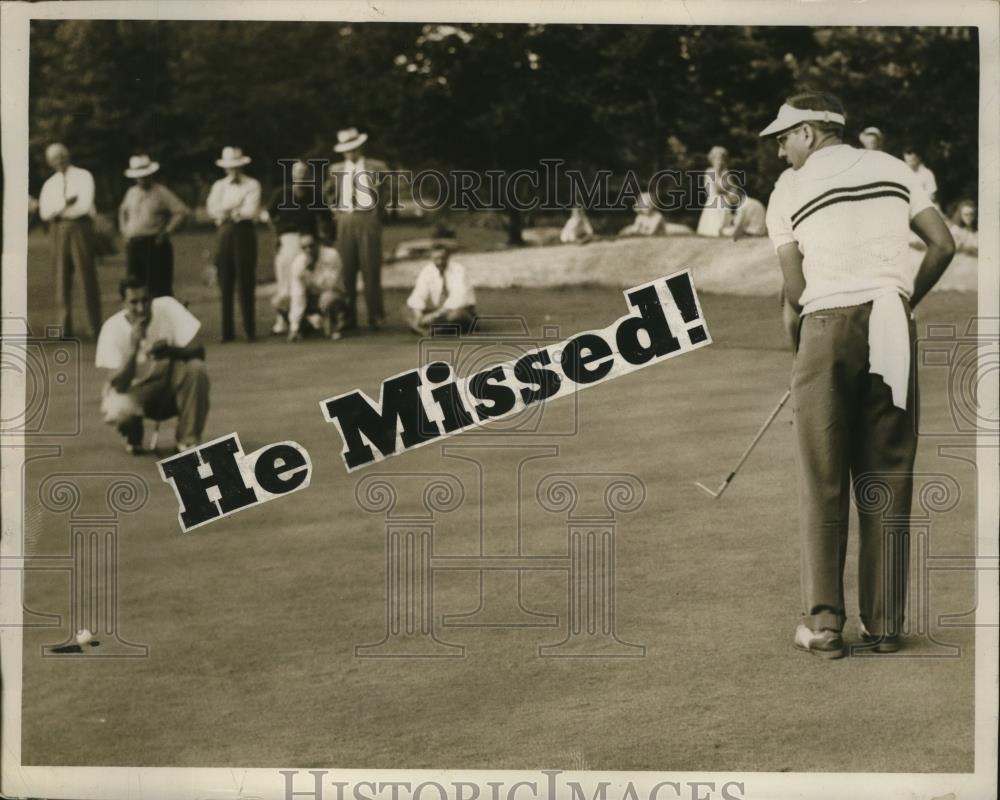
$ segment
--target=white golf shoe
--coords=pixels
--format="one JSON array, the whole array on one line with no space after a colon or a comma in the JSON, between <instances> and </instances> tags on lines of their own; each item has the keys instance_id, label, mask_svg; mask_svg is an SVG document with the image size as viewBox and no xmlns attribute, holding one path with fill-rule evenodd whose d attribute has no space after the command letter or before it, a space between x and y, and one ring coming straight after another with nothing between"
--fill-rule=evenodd
<instances>
[{"instance_id":1,"label":"white golf shoe","mask_svg":"<svg viewBox=\"0 0 1000 800\"><path fill-rule=\"evenodd\" d=\"M845 654L844 644L841 634L836 632L827 630L821 631L813 631L804 624L800 623L795 631L794 644L797 649L805 651L825 659L841 659Z\"/></svg>"}]
</instances>

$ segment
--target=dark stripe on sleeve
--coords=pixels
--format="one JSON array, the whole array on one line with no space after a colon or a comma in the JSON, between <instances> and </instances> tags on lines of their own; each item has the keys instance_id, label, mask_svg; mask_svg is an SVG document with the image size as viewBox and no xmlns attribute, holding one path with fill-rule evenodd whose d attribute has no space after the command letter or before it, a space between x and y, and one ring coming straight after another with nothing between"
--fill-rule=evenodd
<instances>
[{"instance_id":1,"label":"dark stripe on sleeve","mask_svg":"<svg viewBox=\"0 0 1000 800\"><path fill-rule=\"evenodd\" d=\"M863 195L846 195L833 198L812 208L804 214L796 221L791 224L793 230L799 225L816 212L834 204L845 202L851 202L888 197L895 197L900 199L909 204L909 195L893 189L880 192L876 192Z\"/></svg>"},{"instance_id":2,"label":"dark stripe on sleeve","mask_svg":"<svg viewBox=\"0 0 1000 800\"><path fill-rule=\"evenodd\" d=\"M860 192L877 188L893 188L901 191L909 198L909 189L905 185L890 181L880 181L852 187L842 187L831 189L808 201L790 216L793 223L797 222L799 217L804 213L812 206L825 198L835 194L850 192Z\"/></svg>"}]
</instances>

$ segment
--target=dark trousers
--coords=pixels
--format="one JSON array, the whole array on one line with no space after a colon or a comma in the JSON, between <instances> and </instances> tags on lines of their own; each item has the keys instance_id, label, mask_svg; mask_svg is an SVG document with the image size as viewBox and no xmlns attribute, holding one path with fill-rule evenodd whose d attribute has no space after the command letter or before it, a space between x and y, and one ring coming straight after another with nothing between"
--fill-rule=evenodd
<instances>
[{"instance_id":1,"label":"dark trousers","mask_svg":"<svg viewBox=\"0 0 1000 800\"><path fill-rule=\"evenodd\" d=\"M229 341L235 337L234 307L234 293L238 283L240 310L247 339L255 338L255 293L257 258L257 237L254 225L251 221L224 222L219 230L217 263L219 282L221 292L222 338Z\"/></svg>"},{"instance_id":2,"label":"dark trousers","mask_svg":"<svg viewBox=\"0 0 1000 800\"><path fill-rule=\"evenodd\" d=\"M65 336L73 336L72 309L72 294L75 271L79 273L82 280L91 332L96 337L102 327L101 298L96 268L93 223L89 217L77 219L54 221L51 226L55 267L55 288L59 321Z\"/></svg>"},{"instance_id":3,"label":"dark trousers","mask_svg":"<svg viewBox=\"0 0 1000 800\"><path fill-rule=\"evenodd\" d=\"M197 444L201 442L209 408L209 397L210 383L204 362L199 359L192 359L188 361L172 361L169 370L149 381L131 387L128 392L142 411L143 416L126 416L117 420L116 428L132 445L141 445L143 434L143 417L160 422L177 416L175 440L180 444Z\"/></svg>"},{"instance_id":4,"label":"dark trousers","mask_svg":"<svg viewBox=\"0 0 1000 800\"><path fill-rule=\"evenodd\" d=\"M904 411L893 405L891 391L880 376L869 372L868 324L872 303L816 312L803 316L791 384L800 466L800 534L804 623L813 630L842 630L845 620L843 577L847 547L851 492L859 511L858 599L861 621L873 636L901 634L908 576L909 521L917 440L916 364L911 361L907 407ZM909 333L911 348L916 334L911 320Z\"/></svg>"},{"instance_id":5,"label":"dark trousers","mask_svg":"<svg viewBox=\"0 0 1000 800\"><path fill-rule=\"evenodd\" d=\"M381 221L377 210L338 214L337 219L337 249L341 258L346 295L345 327L351 328L357 325L357 276L360 270L363 276L368 320L370 324L381 322L385 317L381 281L382 251Z\"/></svg>"},{"instance_id":6,"label":"dark trousers","mask_svg":"<svg viewBox=\"0 0 1000 800\"><path fill-rule=\"evenodd\" d=\"M126 248L126 271L129 276L136 276L143 280L149 288L150 297L173 296L172 287L174 263L172 246L168 238L158 243L155 236L137 236L129 239Z\"/></svg>"}]
</instances>

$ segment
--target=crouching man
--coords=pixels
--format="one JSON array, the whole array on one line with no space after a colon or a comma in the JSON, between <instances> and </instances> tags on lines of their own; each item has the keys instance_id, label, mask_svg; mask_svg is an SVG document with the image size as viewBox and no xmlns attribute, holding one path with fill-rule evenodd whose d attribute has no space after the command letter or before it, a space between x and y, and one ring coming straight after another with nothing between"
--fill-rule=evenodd
<instances>
[{"instance_id":1,"label":"crouching man","mask_svg":"<svg viewBox=\"0 0 1000 800\"><path fill-rule=\"evenodd\" d=\"M105 423L115 426L124 439L126 453L137 454L143 452L143 418L161 421L177 416L175 439L177 450L182 451L198 445L201 441L209 407L209 379L204 365L205 349L195 338L202 324L179 302L169 295L151 299L148 288L139 276L127 276L118 286L124 307L104 323L97 342L95 365L107 371L108 381L103 390L101 410Z\"/></svg>"},{"instance_id":2,"label":"crouching man","mask_svg":"<svg viewBox=\"0 0 1000 800\"><path fill-rule=\"evenodd\" d=\"M418 335L430 335L434 325L457 326L462 333L470 332L476 316L475 295L464 268L461 264L450 260L450 245L444 242L435 242L430 250L431 260L418 275L415 286L407 301L410 317L410 329Z\"/></svg>"},{"instance_id":3,"label":"crouching man","mask_svg":"<svg viewBox=\"0 0 1000 800\"><path fill-rule=\"evenodd\" d=\"M313 331L335 340L342 338L346 308L346 294L340 257L334 247L321 247L316 237L310 233L302 233L299 238L300 251L291 264L286 289L278 293L273 301L276 312L287 324L288 340L292 342L300 340L305 332Z\"/></svg>"}]
</instances>

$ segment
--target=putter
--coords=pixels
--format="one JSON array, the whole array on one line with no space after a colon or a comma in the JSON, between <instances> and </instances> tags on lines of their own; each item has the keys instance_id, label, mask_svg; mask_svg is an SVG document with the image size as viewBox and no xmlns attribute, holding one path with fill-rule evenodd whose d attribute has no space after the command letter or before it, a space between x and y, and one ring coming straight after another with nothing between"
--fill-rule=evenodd
<instances>
[{"instance_id":1,"label":"putter","mask_svg":"<svg viewBox=\"0 0 1000 800\"><path fill-rule=\"evenodd\" d=\"M722 495L752 451L756 445L763 436L790 397L790 388L783 395L778 403L741 456L736 465L720 485L718 490L714 491L700 482L695 482L696 486L714 499L718 499Z\"/></svg>"}]
</instances>

